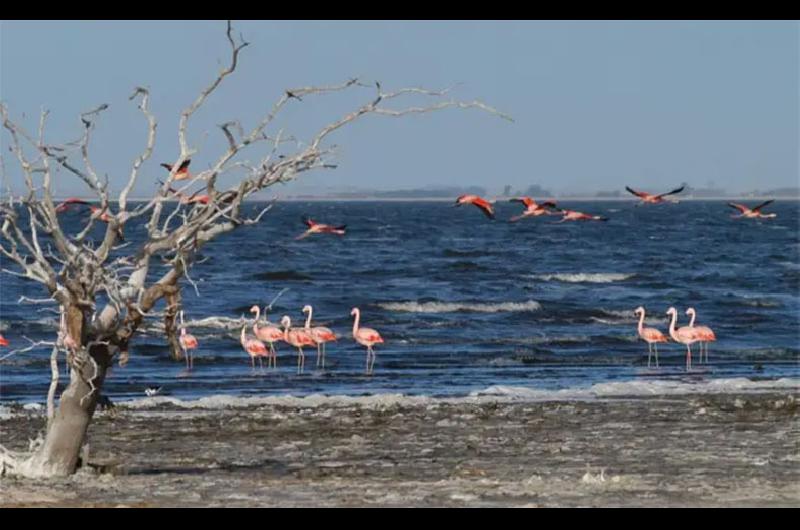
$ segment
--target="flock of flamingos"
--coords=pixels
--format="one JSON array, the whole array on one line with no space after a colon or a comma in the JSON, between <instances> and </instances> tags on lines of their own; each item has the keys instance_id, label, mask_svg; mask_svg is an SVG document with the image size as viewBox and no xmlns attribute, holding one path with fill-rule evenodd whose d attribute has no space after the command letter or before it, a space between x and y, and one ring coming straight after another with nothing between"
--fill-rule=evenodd
<instances>
[{"instance_id":1,"label":"flock of flamingos","mask_svg":"<svg viewBox=\"0 0 800 530\"><path fill-rule=\"evenodd\" d=\"M250 357L254 369L256 358L263 369L263 359L267 357L267 367L277 368L276 343L285 342L298 350L297 369L299 374L304 370L305 362L304 347L317 347L316 361L317 367L325 368L325 343L338 340L336 334L327 327L312 326L313 308L307 304L301 311L307 315L304 328L291 327L291 318L287 315L283 316L279 326L266 321L267 305L264 322L260 321L260 308L255 304L249 311L255 314L252 328L254 336L246 335L246 325L241 328L240 341L243 349ZM700 346L700 363L708 360L708 342L717 341L713 330L706 326L695 326L696 311L693 307L686 310L691 319L689 325L676 328L677 310L671 306L666 314L672 316L668 332L673 341L685 345L687 349L686 370L691 369L692 358L691 345L697 342ZM559 208L553 200L538 203L528 196L510 199L526 206L521 215L510 218L511 223L525 218L561 214L562 218L559 223L569 221L608 221L605 217ZM360 309L353 308L350 315L354 317L352 332L353 339L366 348L366 374L372 374L374 370L375 354L373 347L384 342L379 332L373 329L360 326ZM648 368L655 352L655 366L658 367L658 343L665 343L669 340L660 330L650 327L644 327L645 309L640 306L634 312L639 316L638 334L648 345ZM193 367L192 350L197 349L199 344L196 338L187 332L181 310L179 343L184 352L188 371ZM305 217L303 221L308 228L298 239L321 233L345 235L346 225L336 226L320 223ZM640 204L656 204L676 201L669 196L683 192L684 186L659 195L634 190L626 186L626 190L640 198ZM731 217L767 219L776 217L775 213L765 214L760 211L775 200L768 200L752 208L736 203L727 203L741 213ZM70 198L58 205L56 212L65 212L73 205L86 205L94 218L108 222L112 214L78 198ZM491 219L495 219L493 203L477 195L463 195L457 198L454 207L469 203L475 206ZM171 192L184 204L207 204L209 197L195 193L188 197L170 188ZM176 172L175 180L190 179L188 159ZM0 346L8 346L9 342L0 335ZM167 164L161 164L170 172L173 168Z\"/></svg>"}]
</instances>

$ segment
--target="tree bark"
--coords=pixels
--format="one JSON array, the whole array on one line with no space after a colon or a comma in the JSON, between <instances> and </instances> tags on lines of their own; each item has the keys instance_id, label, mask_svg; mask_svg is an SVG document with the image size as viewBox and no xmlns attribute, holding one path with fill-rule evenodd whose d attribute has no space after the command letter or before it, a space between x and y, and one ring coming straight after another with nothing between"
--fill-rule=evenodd
<instances>
[{"instance_id":1,"label":"tree bark","mask_svg":"<svg viewBox=\"0 0 800 530\"><path fill-rule=\"evenodd\" d=\"M90 361L80 367L80 372L73 367L71 371L71 381L61 396L58 408L48 428L44 443L33 455L27 466L26 474L42 476L67 476L73 474L78 466L80 452L85 440L87 431L92 418L111 358L108 347L104 345L93 345L88 352L97 365L97 371Z\"/></svg>"},{"instance_id":2,"label":"tree bark","mask_svg":"<svg viewBox=\"0 0 800 530\"><path fill-rule=\"evenodd\" d=\"M165 295L167 306L165 310L164 319L165 330L167 341L170 351L171 358L176 361L183 360L183 351L180 346L178 338L177 317L182 307L181 293L179 288Z\"/></svg>"}]
</instances>

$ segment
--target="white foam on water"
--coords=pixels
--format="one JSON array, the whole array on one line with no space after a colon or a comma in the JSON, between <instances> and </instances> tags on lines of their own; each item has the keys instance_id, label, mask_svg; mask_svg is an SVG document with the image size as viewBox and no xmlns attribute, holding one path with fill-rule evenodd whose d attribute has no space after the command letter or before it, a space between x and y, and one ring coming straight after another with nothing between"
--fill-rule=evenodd
<instances>
[{"instance_id":1,"label":"white foam on water","mask_svg":"<svg viewBox=\"0 0 800 530\"><path fill-rule=\"evenodd\" d=\"M569 283L608 283L627 280L635 276L635 273L554 273L550 274L526 275L528 277L545 281L557 281Z\"/></svg>"},{"instance_id":2,"label":"white foam on water","mask_svg":"<svg viewBox=\"0 0 800 530\"><path fill-rule=\"evenodd\" d=\"M378 306L389 311L420 313L477 312L487 313L506 312L522 312L537 311L541 309L539 302L532 300L524 302L480 303L433 302L423 302L421 303L412 301L379 303Z\"/></svg>"}]
</instances>

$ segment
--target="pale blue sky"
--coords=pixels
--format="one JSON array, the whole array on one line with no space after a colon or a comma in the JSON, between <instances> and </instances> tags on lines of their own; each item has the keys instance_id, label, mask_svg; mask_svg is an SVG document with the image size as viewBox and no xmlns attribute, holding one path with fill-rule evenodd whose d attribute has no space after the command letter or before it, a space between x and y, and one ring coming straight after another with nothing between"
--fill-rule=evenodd
<instances>
[{"instance_id":1,"label":"pale blue sky","mask_svg":"<svg viewBox=\"0 0 800 530\"><path fill-rule=\"evenodd\" d=\"M713 182L732 191L799 185L800 40L797 22L601 22L472 22L285 22L240 21L234 25L252 44L242 52L240 68L195 117L189 140L201 149L191 167L204 169L224 144L214 125L237 117L252 126L287 87L341 82L354 75L366 81L380 80L385 88L424 85L435 89L462 82L455 94L464 99L479 98L516 118L512 124L477 111L452 110L401 120L373 116L339 133L333 141L342 147L338 170L302 176L302 189L347 186L392 189L442 185L482 185L496 192L505 184L525 188L534 182L560 193L635 186L661 191L685 180L698 187ZM98 169L120 184L143 146L145 127L142 117L127 99L135 85L149 86L159 126L155 157L146 165L137 195L143 195L164 172L157 164L177 157L177 116L228 58L223 22L4 22L0 23L0 99L33 131L42 104L51 110L49 141L73 140L80 132L78 114L101 103L111 104L95 134L94 157ZM374 95L364 88L350 96L326 96L294 103L278 125L301 137ZM60 194L79 193L81 183L66 179L58 185ZM21 179L11 171L17 190Z\"/></svg>"}]
</instances>

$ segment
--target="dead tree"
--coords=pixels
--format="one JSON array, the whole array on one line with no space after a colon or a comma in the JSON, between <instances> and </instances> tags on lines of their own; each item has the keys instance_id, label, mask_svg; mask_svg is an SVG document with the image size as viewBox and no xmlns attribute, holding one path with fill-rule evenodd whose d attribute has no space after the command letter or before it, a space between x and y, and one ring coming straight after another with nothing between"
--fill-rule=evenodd
<instances>
[{"instance_id":1,"label":"dead tree","mask_svg":"<svg viewBox=\"0 0 800 530\"><path fill-rule=\"evenodd\" d=\"M179 116L178 141L181 150L167 178L148 201L134 205L128 201L144 164L149 160L156 141L157 122L149 107L150 94L147 88L136 87L129 99L137 103L148 128L145 144L118 196L112 197L108 179L100 179L91 161L90 147L95 124L109 107L105 104L80 115L81 135L76 141L56 146L46 141L47 110L42 112L35 136L12 118L5 104L0 104L0 115L9 140L8 149L24 177L26 193L16 198L10 193L0 206L2 217L0 248L4 264L3 271L41 283L64 316L64 324L53 349L65 352L71 376L56 408L49 402L50 416L44 441L30 453L14 453L0 447L1 471L26 476L62 476L74 473L103 382L115 357L127 362L130 344L145 319L153 317L153 307L162 299L166 299L165 326L173 329L182 281L194 283L188 274L198 252L206 243L243 225L259 223L271 204L252 217L244 216L243 205L248 197L278 183L285 183L310 170L336 167L331 161L335 149L326 142L333 133L369 114L397 117L451 108L477 108L507 119L511 118L478 101L465 102L449 99L449 90L434 91L410 87L386 93L378 83L366 85L353 78L338 85L294 88L285 91L259 123L248 133L235 120L218 126L228 145L211 166L188 180L176 181L176 170L196 152L186 139L189 121L228 76L237 69L240 53L250 43L234 38L229 21L226 34L230 49L230 62ZM339 119L325 125L303 143L295 141L280 131L270 132L274 120L285 107L315 95L349 90L366 90L365 103ZM82 181L99 203L81 232L68 235L59 221L52 185L55 168ZM119 248L125 225L144 222L148 237L138 248ZM204 185L208 203L175 201L174 185L181 194L196 182ZM219 176L234 170L244 173L233 187L218 189ZM386 105L406 96L427 100L418 106L395 108ZM87 237L97 223L106 223L103 240L94 245ZM255 166L236 160L245 149L261 158ZM168 265L167 271L154 279L154 263Z\"/></svg>"}]
</instances>

